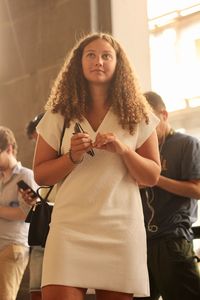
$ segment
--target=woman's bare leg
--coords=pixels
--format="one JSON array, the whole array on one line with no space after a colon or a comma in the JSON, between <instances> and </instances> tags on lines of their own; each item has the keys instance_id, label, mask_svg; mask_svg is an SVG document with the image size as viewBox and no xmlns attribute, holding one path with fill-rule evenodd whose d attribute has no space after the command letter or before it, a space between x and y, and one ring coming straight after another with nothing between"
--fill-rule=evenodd
<instances>
[{"instance_id":1,"label":"woman's bare leg","mask_svg":"<svg viewBox=\"0 0 200 300\"><path fill-rule=\"evenodd\" d=\"M133 300L133 294L124 293L120 292L109 291L101 290L96 290L96 300Z\"/></svg>"},{"instance_id":2,"label":"woman's bare leg","mask_svg":"<svg viewBox=\"0 0 200 300\"><path fill-rule=\"evenodd\" d=\"M86 294L86 289L73 287L58 285L48 285L42 288L42 300L84 300L85 292Z\"/></svg>"}]
</instances>

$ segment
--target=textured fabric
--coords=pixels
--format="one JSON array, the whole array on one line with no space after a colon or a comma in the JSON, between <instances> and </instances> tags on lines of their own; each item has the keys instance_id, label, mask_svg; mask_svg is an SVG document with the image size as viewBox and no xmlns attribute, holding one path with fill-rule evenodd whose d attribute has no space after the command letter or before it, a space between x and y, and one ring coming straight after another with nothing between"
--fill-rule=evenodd
<instances>
[{"instance_id":1,"label":"textured fabric","mask_svg":"<svg viewBox=\"0 0 200 300\"><path fill-rule=\"evenodd\" d=\"M0 250L0 299L3 300L15 300L16 298L19 287L25 270L28 263L29 255L29 248L21 245L9 245L4 247L4 248Z\"/></svg>"},{"instance_id":2,"label":"textured fabric","mask_svg":"<svg viewBox=\"0 0 200 300\"><path fill-rule=\"evenodd\" d=\"M42 285L57 284L88 288L101 289L145 295L149 295L149 286L146 259L146 238L140 194L137 183L132 179L119 155L106 151L95 150L95 156L85 155L83 162L76 167L65 179L58 190L55 202L50 229L45 249ZM143 144L146 139L151 135L158 122L157 118L152 114L149 125L143 122L138 126L135 134L131 135L121 128L115 115L110 110L99 127L98 132L114 132L120 140L129 146L134 150ZM63 122L62 115L47 112L37 128L41 135L51 147L57 150L59 146L59 140ZM70 127L66 129L63 141L62 152L67 153L70 147L70 140L75 127L72 121ZM85 118L81 125L94 141L96 133Z\"/></svg>"}]
</instances>

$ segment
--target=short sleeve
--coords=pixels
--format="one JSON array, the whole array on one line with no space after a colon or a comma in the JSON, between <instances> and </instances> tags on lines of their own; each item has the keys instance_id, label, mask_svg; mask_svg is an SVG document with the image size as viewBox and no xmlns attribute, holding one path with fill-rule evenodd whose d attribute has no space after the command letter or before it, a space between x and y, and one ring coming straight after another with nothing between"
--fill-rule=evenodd
<instances>
[{"instance_id":1,"label":"short sleeve","mask_svg":"<svg viewBox=\"0 0 200 300\"><path fill-rule=\"evenodd\" d=\"M53 149L57 151L59 149L60 139L61 134L64 122L64 119L62 115L58 113L52 113L51 111L47 111L44 116L39 123L36 129L37 129L38 135L39 133L42 137Z\"/></svg>"},{"instance_id":2,"label":"short sleeve","mask_svg":"<svg viewBox=\"0 0 200 300\"><path fill-rule=\"evenodd\" d=\"M183 148L183 153L181 165L181 169L183 176L183 180L200 179L200 143L198 139L194 137L190 136L186 136L188 137L183 140L185 140Z\"/></svg>"},{"instance_id":3,"label":"short sleeve","mask_svg":"<svg viewBox=\"0 0 200 300\"><path fill-rule=\"evenodd\" d=\"M148 138L153 132L156 128L159 123L159 118L155 116L151 111L149 114L149 122L147 125L144 119L139 125L138 128L138 137L136 147L136 149L140 147Z\"/></svg>"}]
</instances>

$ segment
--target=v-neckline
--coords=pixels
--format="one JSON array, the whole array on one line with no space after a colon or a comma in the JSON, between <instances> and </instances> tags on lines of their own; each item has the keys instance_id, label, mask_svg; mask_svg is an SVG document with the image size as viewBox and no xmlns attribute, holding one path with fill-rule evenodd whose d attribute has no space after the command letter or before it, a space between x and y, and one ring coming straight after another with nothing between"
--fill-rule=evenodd
<instances>
[{"instance_id":1,"label":"v-neckline","mask_svg":"<svg viewBox=\"0 0 200 300\"><path fill-rule=\"evenodd\" d=\"M95 130L90 123L86 117L84 115L83 117L85 121L88 125L92 131L93 133L97 133L103 126L103 125L105 122L107 118L110 113L111 109L111 107L110 107L101 121L97 129Z\"/></svg>"}]
</instances>

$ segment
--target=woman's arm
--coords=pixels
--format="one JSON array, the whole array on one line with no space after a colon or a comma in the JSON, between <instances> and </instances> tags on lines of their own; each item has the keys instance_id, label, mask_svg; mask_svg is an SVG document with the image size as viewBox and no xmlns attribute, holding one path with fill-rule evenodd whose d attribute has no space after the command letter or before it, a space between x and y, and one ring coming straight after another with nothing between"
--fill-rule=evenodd
<instances>
[{"instance_id":1,"label":"woman's arm","mask_svg":"<svg viewBox=\"0 0 200 300\"><path fill-rule=\"evenodd\" d=\"M125 150L125 151L122 156L125 163L132 177L141 185L150 186L154 186L157 182L159 178L161 170L159 150L157 136L156 132L154 131L152 135L145 141L141 147L136 150L136 152L135 152L130 149Z\"/></svg>"},{"instance_id":2,"label":"woman's arm","mask_svg":"<svg viewBox=\"0 0 200 300\"><path fill-rule=\"evenodd\" d=\"M157 135L155 130L150 137L144 142L142 146L135 151L131 149L126 145L125 145L118 140L116 136L111 133L105 134L98 134L95 141L94 146L99 149L102 149L118 153L122 158L130 174L140 185L151 186L155 185L158 181L161 169L160 164L159 152Z\"/></svg>"},{"instance_id":3,"label":"woman's arm","mask_svg":"<svg viewBox=\"0 0 200 300\"><path fill-rule=\"evenodd\" d=\"M39 134L38 136L35 151L33 163L33 169L35 181L40 185L53 185L64 178L73 168L74 167L72 163L68 160L67 154L58 157L58 153L48 144L46 142Z\"/></svg>"},{"instance_id":4,"label":"woman's arm","mask_svg":"<svg viewBox=\"0 0 200 300\"><path fill-rule=\"evenodd\" d=\"M60 181L68 175L77 165L75 162L81 162L83 158L84 154L91 146L91 140L88 135L89 134L83 133L79 133L72 136L71 141L71 157L73 158L73 162L69 155L68 153L67 153L59 157L57 152L39 135L38 136L34 157L33 164L34 178L38 185L53 185Z\"/></svg>"}]
</instances>

